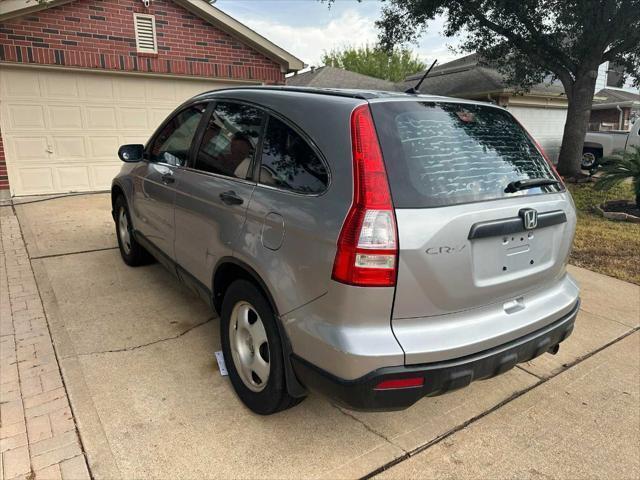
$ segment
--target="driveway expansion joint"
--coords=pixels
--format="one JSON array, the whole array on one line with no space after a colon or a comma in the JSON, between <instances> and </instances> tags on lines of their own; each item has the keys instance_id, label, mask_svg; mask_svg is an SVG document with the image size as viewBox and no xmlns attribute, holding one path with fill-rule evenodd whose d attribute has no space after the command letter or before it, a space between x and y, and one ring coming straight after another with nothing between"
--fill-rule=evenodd
<instances>
[{"instance_id":1,"label":"driveway expansion joint","mask_svg":"<svg viewBox=\"0 0 640 480\"><path fill-rule=\"evenodd\" d=\"M356 416L350 413L346 410L332 403L329 404L336 409L344 415L352 419L363 426L366 430L375 435L381 438L388 443L402 450L406 454L409 452L399 445L395 443L389 438L382 433L374 429L370 426L361 420Z\"/></svg>"},{"instance_id":2,"label":"driveway expansion joint","mask_svg":"<svg viewBox=\"0 0 640 480\"><path fill-rule=\"evenodd\" d=\"M63 359L71 358L76 356L80 357L112 353L117 353L133 351L150 346L160 343L175 340L185 335L195 329L207 324L212 321L218 318L216 315L206 320L190 327L177 335L160 339L147 343L139 345L117 349L107 350L95 352L79 353L63 357Z\"/></svg>"},{"instance_id":3,"label":"driveway expansion joint","mask_svg":"<svg viewBox=\"0 0 640 480\"><path fill-rule=\"evenodd\" d=\"M497 404L451 429L445 432L426 443L414 449L378 468L361 478L361 480L367 480L400 463L426 450L432 446L437 444L449 437L488 415L540 385L547 380L541 380L522 390L515 392L511 395Z\"/></svg>"},{"instance_id":4,"label":"driveway expansion joint","mask_svg":"<svg viewBox=\"0 0 640 480\"><path fill-rule=\"evenodd\" d=\"M541 376L528 370L524 367L520 365L516 365L515 367L524 372L535 377L540 380L544 379L545 378Z\"/></svg>"},{"instance_id":5,"label":"driveway expansion joint","mask_svg":"<svg viewBox=\"0 0 640 480\"><path fill-rule=\"evenodd\" d=\"M76 192L68 193L60 195L48 196L50 195L42 196L45 198L36 198L31 200L21 201L15 198L11 200L8 204L1 206L17 206L26 205L60 199L65 199L65 198L82 196L103 194L111 192L108 190L98 190L100 191L82 192Z\"/></svg>"},{"instance_id":6,"label":"driveway expansion joint","mask_svg":"<svg viewBox=\"0 0 640 480\"><path fill-rule=\"evenodd\" d=\"M117 245L116 247L109 247L87 250L70 252L55 254L44 255L38 256L29 256L29 260L36 260L52 258L68 256L72 255L89 253L105 251L118 249Z\"/></svg>"},{"instance_id":7,"label":"driveway expansion joint","mask_svg":"<svg viewBox=\"0 0 640 480\"><path fill-rule=\"evenodd\" d=\"M442 434L428 442L387 463L367 474L363 476L360 480L367 480L416 455L428 449L490 414L534 389L544 384L591 357L617 343L640 330L640 327L635 327L629 331L591 352L564 365L562 370L548 377L542 378L537 382L522 390L515 392L507 398L490 408ZM523 369L527 373L536 376L529 372Z\"/></svg>"}]
</instances>

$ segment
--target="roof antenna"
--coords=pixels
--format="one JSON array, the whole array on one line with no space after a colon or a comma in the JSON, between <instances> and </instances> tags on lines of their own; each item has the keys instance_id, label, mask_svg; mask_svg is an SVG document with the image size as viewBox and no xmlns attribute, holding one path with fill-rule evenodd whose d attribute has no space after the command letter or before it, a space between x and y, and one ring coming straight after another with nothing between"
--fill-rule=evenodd
<instances>
[{"instance_id":1,"label":"roof antenna","mask_svg":"<svg viewBox=\"0 0 640 480\"><path fill-rule=\"evenodd\" d=\"M419 94L420 92L419 90L421 85L426 78L437 63L437 59L436 59L425 73L415 87L412 87L406 90L405 93L410 94Z\"/></svg>"}]
</instances>

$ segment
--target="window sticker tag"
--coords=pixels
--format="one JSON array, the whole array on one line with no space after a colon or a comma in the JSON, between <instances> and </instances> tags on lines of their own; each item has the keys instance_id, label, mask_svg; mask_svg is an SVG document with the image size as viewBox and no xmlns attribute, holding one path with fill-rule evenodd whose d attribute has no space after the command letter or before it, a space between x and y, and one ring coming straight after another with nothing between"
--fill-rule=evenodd
<instances>
[{"instance_id":1,"label":"window sticker tag","mask_svg":"<svg viewBox=\"0 0 640 480\"><path fill-rule=\"evenodd\" d=\"M226 366L223 353L222 351L217 351L216 350L215 355L221 375L224 376L228 376L228 372Z\"/></svg>"},{"instance_id":2,"label":"window sticker tag","mask_svg":"<svg viewBox=\"0 0 640 480\"><path fill-rule=\"evenodd\" d=\"M460 120L466 123L471 123L475 121L475 116L472 112L464 111L465 110L461 111L456 112L456 113Z\"/></svg>"}]
</instances>

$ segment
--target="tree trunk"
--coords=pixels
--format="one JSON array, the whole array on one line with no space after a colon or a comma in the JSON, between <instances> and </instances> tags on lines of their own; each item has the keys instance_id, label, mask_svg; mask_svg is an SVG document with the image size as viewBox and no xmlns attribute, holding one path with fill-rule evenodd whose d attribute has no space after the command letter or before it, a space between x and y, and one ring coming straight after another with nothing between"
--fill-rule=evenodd
<instances>
[{"instance_id":1,"label":"tree trunk","mask_svg":"<svg viewBox=\"0 0 640 480\"><path fill-rule=\"evenodd\" d=\"M568 110L558 162L558 172L566 178L577 178L583 175L580 166L584 141L588 126L597 76L597 69L584 71L576 79L572 87L568 92Z\"/></svg>"}]
</instances>

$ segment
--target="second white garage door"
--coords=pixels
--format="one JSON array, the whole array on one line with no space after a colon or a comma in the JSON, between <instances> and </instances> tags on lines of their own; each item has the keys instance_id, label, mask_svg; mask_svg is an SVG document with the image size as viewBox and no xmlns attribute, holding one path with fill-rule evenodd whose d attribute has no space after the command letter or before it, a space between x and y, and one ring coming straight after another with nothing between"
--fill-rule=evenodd
<instances>
[{"instance_id":1,"label":"second white garage door","mask_svg":"<svg viewBox=\"0 0 640 480\"><path fill-rule=\"evenodd\" d=\"M127 143L144 143L164 118L183 101L198 93L227 86L220 82L174 78L147 77L130 74L113 74L10 67L2 66L0 72L0 120L11 191L13 195L25 195L102 190L110 188L111 180L121 166L116 154L119 145Z\"/></svg>"},{"instance_id":2,"label":"second white garage door","mask_svg":"<svg viewBox=\"0 0 640 480\"><path fill-rule=\"evenodd\" d=\"M552 161L556 162L559 154L567 113L566 108L548 108L516 106L509 106L508 111L512 113L523 125L527 130L545 150Z\"/></svg>"}]
</instances>

